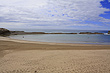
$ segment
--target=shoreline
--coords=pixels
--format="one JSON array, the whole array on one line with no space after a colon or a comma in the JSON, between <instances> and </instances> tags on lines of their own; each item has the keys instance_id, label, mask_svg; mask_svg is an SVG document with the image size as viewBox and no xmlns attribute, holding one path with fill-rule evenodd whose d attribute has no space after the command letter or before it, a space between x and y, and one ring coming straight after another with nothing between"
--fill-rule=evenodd
<instances>
[{"instance_id":1,"label":"shoreline","mask_svg":"<svg viewBox=\"0 0 110 73\"><path fill-rule=\"evenodd\" d=\"M0 40L5 41L9 41L21 43L25 43L36 44L41 44L54 45L65 45L76 46L80 45L81 46L102 46L100 45L110 46L109 44L94 44L96 43L92 44L90 44L86 43L88 44L82 43L61 43L51 42L47 42L33 41L25 40L19 39L15 39L8 37L4 37L0 36Z\"/></svg>"},{"instance_id":2,"label":"shoreline","mask_svg":"<svg viewBox=\"0 0 110 73\"><path fill-rule=\"evenodd\" d=\"M101 45L110 45L110 40L109 42L110 38L109 39L110 35L108 34L100 35L102 34L98 35L100 34L96 35L84 34L80 34L70 35L72 34L68 35L58 35L58 36L54 34L55 35L51 34L53 35L48 34L50 35L46 34L42 36L40 35L39 33L38 38L37 36L36 38L37 34L33 35L35 34L28 34L30 35L26 34L24 35L10 35L9 38L13 39L17 40L16 39L20 40L29 41L37 42L50 43L57 43L61 44L59 43L72 44L86 44ZM41 36L41 38L39 37ZM51 36L53 37L50 37ZM32 37L34 38L31 38ZM100 38L97 38L98 37Z\"/></svg>"},{"instance_id":3,"label":"shoreline","mask_svg":"<svg viewBox=\"0 0 110 73\"><path fill-rule=\"evenodd\" d=\"M7 38L9 37L1 37L0 35L0 51L1 55L0 53L1 56L0 57L2 57L7 54L12 52L12 51L16 52L14 51L22 51L26 50L24 51L29 50L45 50L43 51L50 50L63 50L61 51L66 50L110 50L110 45L101 45L97 44L99 45L95 44L77 44L63 43L53 43L45 42L31 41L22 40ZM9 52L6 52L7 51Z\"/></svg>"},{"instance_id":4,"label":"shoreline","mask_svg":"<svg viewBox=\"0 0 110 73\"><path fill-rule=\"evenodd\" d=\"M4 44L6 44L5 42L8 42L10 44L14 43L15 44L20 44L18 45L22 44L26 44L25 45L29 46L29 45L33 45L37 48L38 47L34 45L39 45L41 46L39 47L48 46L47 48L51 46L56 47L56 45L59 49L56 48L55 50L60 50L66 50L67 49L63 49L64 48L67 47L65 48L67 48L68 51L70 46L71 48L70 50L76 50L79 46L80 49L77 50L80 50L96 50L105 49L109 49L110 45L106 45L96 44L81 44L73 43L75 44L71 43L73 44L69 43L55 43L51 42L53 43L49 42L44 42L32 41L22 40L14 39L6 37L0 37L0 43L4 42ZM54 49L50 49L48 50L52 50ZM61 49L60 48L61 47L63 47ZM85 48L86 49L83 48L84 46ZM93 48L95 49L90 49ZM5 47L4 45L3 47ZM78 47L76 48L74 47ZM9 44L7 44L7 45L8 45ZM10 45L10 47L11 47L11 46ZM33 47L34 46L32 46L32 47ZM65 46L65 47L64 47L63 46ZM74 48L72 48L72 47L73 47ZM40 49L39 48L39 50L40 50ZM44 50L45 50L45 49L44 48ZM27 44L28 44L28 45L27 45Z\"/></svg>"}]
</instances>

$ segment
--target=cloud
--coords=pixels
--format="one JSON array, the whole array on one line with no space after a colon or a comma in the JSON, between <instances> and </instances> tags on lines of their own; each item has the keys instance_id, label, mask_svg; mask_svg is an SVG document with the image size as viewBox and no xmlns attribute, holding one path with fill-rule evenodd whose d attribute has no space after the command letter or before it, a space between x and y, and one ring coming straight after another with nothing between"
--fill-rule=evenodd
<instances>
[{"instance_id":1,"label":"cloud","mask_svg":"<svg viewBox=\"0 0 110 73\"><path fill-rule=\"evenodd\" d=\"M9 0L0 0L0 23L7 23L6 27L7 26L8 28L8 24L9 22L13 22L19 24L23 23L22 24L22 27L24 24L24 26L28 25L33 26L34 23L34 26L39 26L40 24L42 25L44 24L48 26L53 26L57 25L68 26L72 24L72 25L77 26L96 26L93 24L82 24L80 23L87 20L89 21L93 21L104 22L102 23L107 22L107 25L110 21L110 19L106 19L102 17L98 16L101 14L104 14L105 11L110 11L109 9L103 8L101 4L100 5L100 1L104 1L102 0ZM20 24L19 26L21 26ZM14 24L13 25L14 27Z\"/></svg>"}]
</instances>

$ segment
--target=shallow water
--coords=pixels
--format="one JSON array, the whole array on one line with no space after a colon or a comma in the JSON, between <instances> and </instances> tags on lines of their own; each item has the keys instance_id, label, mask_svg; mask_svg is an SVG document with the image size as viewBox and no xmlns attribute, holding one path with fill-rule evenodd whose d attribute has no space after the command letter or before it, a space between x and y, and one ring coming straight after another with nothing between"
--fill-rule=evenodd
<instances>
[{"instance_id":1,"label":"shallow water","mask_svg":"<svg viewBox=\"0 0 110 73\"><path fill-rule=\"evenodd\" d=\"M13 35L9 37L11 38L25 40L33 41L48 42L63 43L76 43L91 44L110 44L110 35L106 35L94 34L88 34L90 35L84 34L36 34L32 35Z\"/></svg>"},{"instance_id":2,"label":"shallow water","mask_svg":"<svg viewBox=\"0 0 110 73\"><path fill-rule=\"evenodd\" d=\"M110 46L110 35L107 34L109 30L71 30L67 29L69 30L65 29L67 30L63 29L58 30L60 29L14 29L17 31L33 32L39 32L54 33L73 33L88 32L94 32L92 33L96 32L101 33L105 33L104 35L96 34L88 34L90 35L84 34L41 34L27 35L15 35L9 37L11 38L25 40L33 41L48 42L63 43L76 43L91 44L109 44Z\"/></svg>"}]
</instances>

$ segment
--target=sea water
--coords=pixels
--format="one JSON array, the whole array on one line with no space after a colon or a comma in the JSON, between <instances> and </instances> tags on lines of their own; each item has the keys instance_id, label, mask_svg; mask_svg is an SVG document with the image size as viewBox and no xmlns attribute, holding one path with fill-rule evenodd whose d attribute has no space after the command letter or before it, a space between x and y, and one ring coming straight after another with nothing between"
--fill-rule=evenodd
<instances>
[{"instance_id":1,"label":"sea water","mask_svg":"<svg viewBox=\"0 0 110 73\"><path fill-rule=\"evenodd\" d=\"M50 30L44 29L32 29L30 30L28 29L23 31L30 32L42 32L53 33L51 32L56 33L54 32L58 33L62 32L60 33L72 33L87 32L94 32L105 33L104 35L102 34L35 34L21 35L13 35L9 36L10 38L24 40L33 41L48 42L63 43L74 43L89 44L106 44L110 45L110 36L108 33L107 35L108 30L103 30L105 31L101 30L52 30L48 29Z\"/></svg>"}]
</instances>

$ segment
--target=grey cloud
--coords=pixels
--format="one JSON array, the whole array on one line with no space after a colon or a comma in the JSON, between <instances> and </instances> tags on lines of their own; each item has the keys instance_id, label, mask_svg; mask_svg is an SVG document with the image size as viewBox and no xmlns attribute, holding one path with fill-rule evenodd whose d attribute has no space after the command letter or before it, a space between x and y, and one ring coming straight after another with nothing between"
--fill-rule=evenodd
<instances>
[{"instance_id":1,"label":"grey cloud","mask_svg":"<svg viewBox=\"0 0 110 73\"><path fill-rule=\"evenodd\" d=\"M27 23L31 25L33 23L34 25L41 24L41 25L43 24L47 24L48 27L48 23L50 25L54 24L55 25L67 25L72 24L77 26L76 24L80 25L79 24L82 21L90 20L93 21L106 22L110 22L110 20L108 19L103 18L98 15L105 13L103 12L108 11L109 11L109 9L103 8L101 8L101 6L100 1L103 1L101 0L44 0L38 1L38 3L42 3L38 5L36 0L27 0L27 3L25 3L25 0L11 0L14 2L5 2L8 0L3 0L5 1L0 1L0 17L2 17L0 21L1 22L6 22ZM88 24L81 24L81 25L85 25L85 26ZM69 21L72 19L74 21ZM26 25L25 23L24 25Z\"/></svg>"}]
</instances>

